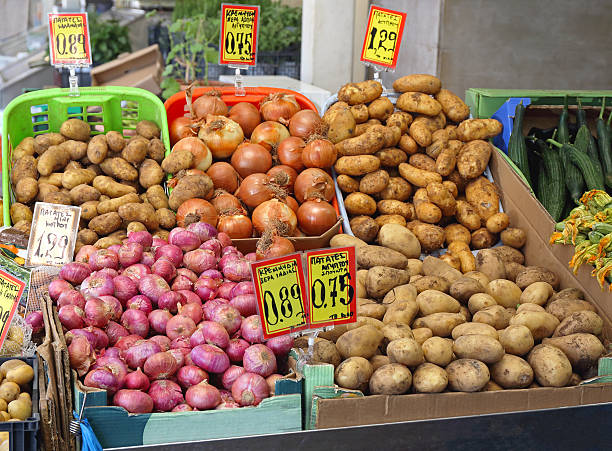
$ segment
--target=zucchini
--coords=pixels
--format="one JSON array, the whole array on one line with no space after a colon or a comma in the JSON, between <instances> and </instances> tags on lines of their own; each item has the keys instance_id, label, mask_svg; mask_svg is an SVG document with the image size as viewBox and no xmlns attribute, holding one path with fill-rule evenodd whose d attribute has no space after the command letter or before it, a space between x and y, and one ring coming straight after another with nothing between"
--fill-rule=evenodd
<instances>
[{"instance_id":1,"label":"zucchini","mask_svg":"<svg viewBox=\"0 0 612 451\"><path fill-rule=\"evenodd\" d=\"M525 109L521 100L515 109L515 113L512 133L509 139L508 148L508 155L509 157L523 174L528 184L531 186L531 181L527 151L525 139L522 133L522 128Z\"/></svg>"},{"instance_id":2,"label":"zucchini","mask_svg":"<svg viewBox=\"0 0 612 451\"><path fill-rule=\"evenodd\" d=\"M608 134L607 125L603 118L603 114L605 109L605 97L602 102L602 106L600 112L597 122L597 128L599 151L599 158L601 162L605 185L612 188L612 156L610 138Z\"/></svg>"},{"instance_id":3,"label":"zucchini","mask_svg":"<svg viewBox=\"0 0 612 451\"><path fill-rule=\"evenodd\" d=\"M538 198L542 204L555 221L559 221L563 212L566 202L566 192L564 180L564 173L563 166L558 151L547 146L544 141L537 139L536 144L542 158L542 168L540 171L538 183Z\"/></svg>"},{"instance_id":4,"label":"zucchini","mask_svg":"<svg viewBox=\"0 0 612 451\"><path fill-rule=\"evenodd\" d=\"M570 163L576 166L582 174L582 177L589 191L596 189L601 190L605 190L603 180L589 156L584 152L579 151L576 147L570 144L561 144L553 140L546 140L551 144L559 148L562 155L565 154L569 157Z\"/></svg>"},{"instance_id":5,"label":"zucchini","mask_svg":"<svg viewBox=\"0 0 612 451\"><path fill-rule=\"evenodd\" d=\"M570 197L576 205L580 205L580 199L585 190L585 183L579 169L572 163L568 153L559 149L559 155L562 163L567 191L570 193ZM561 143L555 141L556 145ZM546 141L552 141L551 139Z\"/></svg>"},{"instance_id":6,"label":"zucchini","mask_svg":"<svg viewBox=\"0 0 612 451\"><path fill-rule=\"evenodd\" d=\"M559 119L559 124L557 130L557 136L556 140L562 144L569 143L570 139L569 138L569 134L568 119L569 115L568 106L568 99L565 95L564 107Z\"/></svg>"},{"instance_id":7,"label":"zucchini","mask_svg":"<svg viewBox=\"0 0 612 451\"><path fill-rule=\"evenodd\" d=\"M580 151L587 153L587 150L589 142L590 131L586 125L582 125L578 130L573 145Z\"/></svg>"},{"instance_id":8,"label":"zucchini","mask_svg":"<svg viewBox=\"0 0 612 451\"><path fill-rule=\"evenodd\" d=\"M593 244L598 244L600 241L605 235L600 232L594 231L592 231L588 233L588 235L589 241Z\"/></svg>"},{"instance_id":9,"label":"zucchini","mask_svg":"<svg viewBox=\"0 0 612 451\"><path fill-rule=\"evenodd\" d=\"M586 125L581 125L576 136L574 143L574 145L578 150L586 153L592 162L597 176L598 180L604 181L603 171L598 157L597 148L594 138Z\"/></svg>"}]
</instances>

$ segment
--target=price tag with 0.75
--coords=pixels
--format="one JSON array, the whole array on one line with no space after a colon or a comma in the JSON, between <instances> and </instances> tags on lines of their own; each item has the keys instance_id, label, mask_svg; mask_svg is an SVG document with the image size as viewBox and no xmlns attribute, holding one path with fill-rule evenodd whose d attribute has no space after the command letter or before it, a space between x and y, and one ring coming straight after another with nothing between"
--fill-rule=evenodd
<instances>
[{"instance_id":1,"label":"price tag with 0.75","mask_svg":"<svg viewBox=\"0 0 612 451\"><path fill-rule=\"evenodd\" d=\"M220 64L235 65L241 65L256 66L259 8L255 6L222 4L221 25L219 53Z\"/></svg>"}]
</instances>

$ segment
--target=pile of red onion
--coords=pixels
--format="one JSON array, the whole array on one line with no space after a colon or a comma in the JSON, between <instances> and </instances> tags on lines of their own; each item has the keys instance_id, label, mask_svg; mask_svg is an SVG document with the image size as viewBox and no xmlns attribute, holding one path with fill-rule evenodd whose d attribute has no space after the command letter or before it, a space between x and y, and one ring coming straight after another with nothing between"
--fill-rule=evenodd
<instances>
[{"instance_id":1,"label":"pile of red onion","mask_svg":"<svg viewBox=\"0 0 612 451\"><path fill-rule=\"evenodd\" d=\"M256 259L254 253L243 255L226 235L203 221L170 231L168 241L153 237L146 231L131 232L122 245L103 249L83 245L73 261L62 268L58 278L49 284L49 294L57 306L59 318L64 328L71 364L86 385L107 390L115 405L135 413L224 409L258 405L263 399L273 395L279 363L285 362L294 340L287 335L265 341L256 308L256 301L249 264Z\"/></svg>"}]
</instances>

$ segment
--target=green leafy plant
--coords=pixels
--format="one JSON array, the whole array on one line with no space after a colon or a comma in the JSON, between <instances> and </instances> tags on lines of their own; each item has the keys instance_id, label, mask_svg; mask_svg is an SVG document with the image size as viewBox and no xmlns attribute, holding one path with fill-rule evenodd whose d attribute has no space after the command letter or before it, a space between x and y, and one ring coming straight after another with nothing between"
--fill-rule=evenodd
<instances>
[{"instance_id":1,"label":"green leafy plant","mask_svg":"<svg viewBox=\"0 0 612 451\"><path fill-rule=\"evenodd\" d=\"M101 20L98 15L94 13L89 15L89 23L92 52L92 56L94 65L99 65L114 60L120 53L131 52L131 45L129 39L127 26L121 26L117 20Z\"/></svg>"}]
</instances>

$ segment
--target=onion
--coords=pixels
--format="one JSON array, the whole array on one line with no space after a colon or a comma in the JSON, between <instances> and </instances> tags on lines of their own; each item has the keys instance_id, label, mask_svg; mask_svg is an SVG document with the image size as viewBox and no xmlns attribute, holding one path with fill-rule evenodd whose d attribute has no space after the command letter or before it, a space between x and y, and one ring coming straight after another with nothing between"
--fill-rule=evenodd
<instances>
[{"instance_id":1,"label":"onion","mask_svg":"<svg viewBox=\"0 0 612 451\"><path fill-rule=\"evenodd\" d=\"M156 249L155 254L156 261L162 257L168 258L171 263L176 267L180 266L182 262L183 256L183 252L178 246L170 244L166 244Z\"/></svg>"},{"instance_id":2,"label":"onion","mask_svg":"<svg viewBox=\"0 0 612 451\"><path fill-rule=\"evenodd\" d=\"M112 394L118 391L121 387L118 376L107 368L100 367L90 371L85 377L84 382L85 386L103 389Z\"/></svg>"},{"instance_id":3,"label":"onion","mask_svg":"<svg viewBox=\"0 0 612 451\"><path fill-rule=\"evenodd\" d=\"M154 342L157 343L160 347L161 351L166 351L170 349L171 341L167 336L163 335L157 335L150 337L149 340Z\"/></svg>"},{"instance_id":4,"label":"onion","mask_svg":"<svg viewBox=\"0 0 612 451\"><path fill-rule=\"evenodd\" d=\"M249 208L254 208L264 202L274 198L275 194L274 187L271 185L269 177L265 174L258 173L250 175L243 180L238 191L237 195Z\"/></svg>"},{"instance_id":5,"label":"onion","mask_svg":"<svg viewBox=\"0 0 612 451\"><path fill-rule=\"evenodd\" d=\"M147 336L149 331L149 324L147 316L143 311L135 309L128 309L122 314L121 319L121 324L132 334L138 335L143 338Z\"/></svg>"},{"instance_id":6,"label":"onion","mask_svg":"<svg viewBox=\"0 0 612 451\"><path fill-rule=\"evenodd\" d=\"M112 295L114 292L114 287L113 278L107 274L98 272L91 275L84 280L81 285L81 292L86 298L91 297L95 297L105 295Z\"/></svg>"},{"instance_id":7,"label":"onion","mask_svg":"<svg viewBox=\"0 0 612 451\"><path fill-rule=\"evenodd\" d=\"M229 247L227 246L232 246L232 241L230 237L226 234L222 232L218 233L218 234L216 238L218 239L222 246L222 248Z\"/></svg>"},{"instance_id":8,"label":"onion","mask_svg":"<svg viewBox=\"0 0 612 451\"><path fill-rule=\"evenodd\" d=\"M329 169L336 162L337 156L337 151L333 143L326 139L315 139L308 142L302 152L302 160L304 165L308 168L316 168Z\"/></svg>"},{"instance_id":9,"label":"onion","mask_svg":"<svg viewBox=\"0 0 612 451\"><path fill-rule=\"evenodd\" d=\"M32 334L36 334L44 329L44 324L42 311L38 310L36 311L32 311L26 315L25 321L32 329Z\"/></svg>"},{"instance_id":10,"label":"onion","mask_svg":"<svg viewBox=\"0 0 612 451\"><path fill-rule=\"evenodd\" d=\"M204 318L208 321L212 321L214 311L222 305L226 304L230 302L225 299L220 298L216 298L207 302L203 305L203 314Z\"/></svg>"},{"instance_id":11,"label":"onion","mask_svg":"<svg viewBox=\"0 0 612 451\"><path fill-rule=\"evenodd\" d=\"M212 409L221 403L221 398L217 388L207 383L207 380L192 386L187 389L185 396L187 403L198 410L205 410Z\"/></svg>"},{"instance_id":12,"label":"onion","mask_svg":"<svg viewBox=\"0 0 612 451\"><path fill-rule=\"evenodd\" d=\"M289 121L289 130L291 135L301 138L305 140L311 135L321 133L324 131L324 124L320 116L315 111L309 110L301 110L294 114Z\"/></svg>"},{"instance_id":13,"label":"onion","mask_svg":"<svg viewBox=\"0 0 612 451\"><path fill-rule=\"evenodd\" d=\"M241 214L221 214L218 223L218 230L228 234L233 239L251 238L253 229L251 219L244 214L240 213Z\"/></svg>"},{"instance_id":14,"label":"onion","mask_svg":"<svg viewBox=\"0 0 612 451\"><path fill-rule=\"evenodd\" d=\"M149 315L153 309L151 300L147 296L141 295L136 295L129 300L126 304L126 309L135 309L143 311L147 315Z\"/></svg>"},{"instance_id":15,"label":"onion","mask_svg":"<svg viewBox=\"0 0 612 451\"><path fill-rule=\"evenodd\" d=\"M331 177L323 170L316 168L310 168L301 172L296 179L294 186L294 191L297 202L302 203L307 200L312 200L319 199L331 202L335 194L334 183Z\"/></svg>"},{"instance_id":16,"label":"onion","mask_svg":"<svg viewBox=\"0 0 612 451\"><path fill-rule=\"evenodd\" d=\"M321 235L330 229L338 220L337 214L333 206L327 202L319 200L308 200L300 206L297 213L298 225L303 232L310 236L317 236Z\"/></svg>"},{"instance_id":17,"label":"onion","mask_svg":"<svg viewBox=\"0 0 612 451\"><path fill-rule=\"evenodd\" d=\"M267 174L272 182L282 188L288 193L292 193L294 188L294 184L297 177L297 173L296 170L289 166L285 165L278 165L271 168L267 173Z\"/></svg>"},{"instance_id":18,"label":"onion","mask_svg":"<svg viewBox=\"0 0 612 451\"><path fill-rule=\"evenodd\" d=\"M221 404L220 404L214 409L217 410L225 410L237 408L241 408L239 404L232 400L224 401L222 400Z\"/></svg>"},{"instance_id":19,"label":"onion","mask_svg":"<svg viewBox=\"0 0 612 451\"><path fill-rule=\"evenodd\" d=\"M180 367L180 366L175 357L168 351L163 352L158 352L149 356L144 363L143 370L146 375L151 379L166 379L172 376Z\"/></svg>"},{"instance_id":20,"label":"onion","mask_svg":"<svg viewBox=\"0 0 612 451\"><path fill-rule=\"evenodd\" d=\"M250 262L243 258L236 256L230 256L224 263L222 267L222 270L226 278L232 281L238 282L251 279L251 273ZM219 265L221 268L221 263Z\"/></svg>"},{"instance_id":21,"label":"onion","mask_svg":"<svg viewBox=\"0 0 612 451\"><path fill-rule=\"evenodd\" d=\"M243 143L236 149L231 158L231 164L236 170L240 176L244 178L255 173L266 173L272 166L272 156L266 148L258 144L250 143Z\"/></svg>"},{"instance_id":22,"label":"onion","mask_svg":"<svg viewBox=\"0 0 612 451\"><path fill-rule=\"evenodd\" d=\"M191 291L185 290L180 290L176 292L180 294L184 297L184 304L193 303L197 304L201 306L202 305L202 301L199 296L195 293Z\"/></svg>"},{"instance_id":23,"label":"onion","mask_svg":"<svg viewBox=\"0 0 612 451\"><path fill-rule=\"evenodd\" d=\"M144 250L143 246L139 243L135 242L128 242L119 247L118 254L119 261L122 266L127 267L133 264L139 263L142 258Z\"/></svg>"},{"instance_id":24,"label":"onion","mask_svg":"<svg viewBox=\"0 0 612 451\"><path fill-rule=\"evenodd\" d=\"M241 336L247 341L252 344L257 343L263 343L264 339L263 334L263 330L261 324L260 319L258 315L251 315L243 320L240 329Z\"/></svg>"},{"instance_id":25,"label":"onion","mask_svg":"<svg viewBox=\"0 0 612 451\"><path fill-rule=\"evenodd\" d=\"M91 273L91 269L88 264L84 263L76 262L72 262L64 265L61 269L59 273L59 277L64 280L73 284L78 285L82 283ZM56 296L57 290L55 289L51 290L51 283L50 285L50 297L52 292ZM56 286L68 288L62 284L57 283ZM51 299L56 299L57 297L53 298Z\"/></svg>"},{"instance_id":26,"label":"onion","mask_svg":"<svg viewBox=\"0 0 612 451\"><path fill-rule=\"evenodd\" d=\"M118 299L123 306L125 306L126 302L130 299L138 294L138 288L132 279L125 275L119 275L113 279L114 287L114 297Z\"/></svg>"},{"instance_id":27,"label":"onion","mask_svg":"<svg viewBox=\"0 0 612 451\"><path fill-rule=\"evenodd\" d=\"M188 277L180 275L179 275L174 278L174 279L171 286L171 291L186 290L191 290L193 287L193 283Z\"/></svg>"},{"instance_id":28,"label":"onion","mask_svg":"<svg viewBox=\"0 0 612 451\"><path fill-rule=\"evenodd\" d=\"M306 143L301 138L295 137L288 137L281 141L277 148L277 154L280 162L283 165L289 166L299 173L304 169L304 165L302 161L302 153Z\"/></svg>"},{"instance_id":29,"label":"onion","mask_svg":"<svg viewBox=\"0 0 612 451\"><path fill-rule=\"evenodd\" d=\"M256 106L248 102L239 102L230 109L229 118L238 123L242 129L245 136L249 137L256 126L260 124L261 120L260 113Z\"/></svg>"},{"instance_id":30,"label":"onion","mask_svg":"<svg viewBox=\"0 0 612 451\"><path fill-rule=\"evenodd\" d=\"M268 230L276 230L280 236L291 236L297 227L297 216L290 207L286 204L277 200L270 200L262 203L256 207L252 214L253 225L258 232L262 234Z\"/></svg>"},{"instance_id":31,"label":"onion","mask_svg":"<svg viewBox=\"0 0 612 451\"><path fill-rule=\"evenodd\" d=\"M256 258L259 260L276 257L287 255L295 252L295 249L291 241L286 238L267 232L257 241L256 250Z\"/></svg>"},{"instance_id":32,"label":"onion","mask_svg":"<svg viewBox=\"0 0 612 451\"><path fill-rule=\"evenodd\" d=\"M239 124L228 118L221 116L215 116L209 115L207 118L207 125L199 130L198 137L207 145L215 159L222 159L230 157L237 147L244 139L244 134Z\"/></svg>"},{"instance_id":33,"label":"onion","mask_svg":"<svg viewBox=\"0 0 612 451\"><path fill-rule=\"evenodd\" d=\"M212 179L214 187L217 189L223 189L230 193L234 193L237 190L240 183L240 177L232 165L226 162L215 162L209 168L206 173Z\"/></svg>"},{"instance_id":34,"label":"onion","mask_svg":"<svg viewBox=\"0 0 612 451\"><path fill-rule=\"evenodd\" d=\"M243 255L235 246L231 245L228 245L223 247L221 255L225 256L229 254L234 254L239 257L243 257Z\"/></svg>"},{"instance_id":35,"label":"onion","mask_svg":"<svg viewBox=\"0 0 612 451\"><path fill-rule=\"evenodd\" d=\"M292 197L291 196L287 196L284 200L284 201L297 215L297 211L299 207L299 205L296 200ZM296 229L296 234L298 231L298 229Z\"/></svg>"},{"instance_id":36,"label":"onion","mask_svg":"<svg viewBox=\"0 0 612 451\"><path fill-rule=\"evenodd\" d=\"M237 378L247 372L243 367L232 365L222 374L222 384L225 389L230 390L233 384Z\"/></svg>"},{"instance_id":37,"label":"onion","mask_svg":"<svg viewBox=\"0 0 612 451\"><path fill-rule=\"evenodd\" d=\"M80 292L73 289L70 289L65 291L61 294L57 300L57 305L60 309L66 305L73 305L77 306L82 309L85 307L86 301L84 297Z\"/></svg>"},{"instance_id":38,"label":"onion","mask_svg":"<svg viewBox=\"0 0 612 451\"><path fill-rule=\"evenodd\" d=\"M184 201L177 210L176 217L178 227L186 227L194 223L201 222L205 222L215 227L218 219L216 210L212 204L204 199L194 198Z\"/></svg>"},{"instance_id":39,"label":"onion","mask_svg":"<svg viewBox=\"0 0 612 451\"><path fill-rule=\"evenodd\" d=\"M163 412L172 410L175 406L184 402L184 398L180 386L174 382L167 380L156 380L151 383L148 393L153 400L155 409Z\"/></svg>"},{"instance_id":40,"label":"onion","mask_svg":"<svg viewBox=\"0 0 612 451\"><path fill-rule=\"evenodd\" d=\"M244 351L250 346L248 342L243 339L239 338L234 338L230 340L230 341L225 351L230 359L230 361L235 363L242 362Z\"/></svg>"},{"instance_id":41,"label":"onion","mask_svg":"<svg viewBox=\"0 0 612 451\"><path fill-rule=\"evenodd\" d=\"M157 303L163 294L170 291L170 288L168 284L161 276L154 274L148 274L141 278L139 282L139 289L140 293L150 298L152 302Z\"/></svg>"},{"instance_id":42,"label":"onion","mask_svg":"<svg viewBox=\"0 0 612 451\"><path fill-rule=\"evenodd\" d=\"M135 334L130 334L132 335L125 336L120 338L115 345L115 347L116 347L122 351L122 353L126 351L126 350L137 342L143 339L143 337Z\"/></svg>"},{"instance_id":43,"label":"onion","mask_svg":"<svg viewBox=\"0 0 612 451\"><path fill-rule=\"evenodd\" d=\"M184 305L179 305L178 312L183 315L191 318L196 324L201 321L203 313L202 312L202 308L200 305L192 303L187 303Z\"/></svg>"},{"instance_id":44,"label":"onion","mask_svg":"<svg viewBox=\"0 0 612 451\"><path fill-rule=\"evenodd\" d=\"M68 348L70 367L76 370L79 376L83 376L88 372L91 365L95 360L93 345L83 336L75 335L72 340Z\"/></svg>"},{"instance_id":45,"label":"onion","mask_svg":"<svg viewBox=\"0 0 612 451\"><path fill-rule=\"evenodd\" d=\"M148 318L149 323L151 328L152 329L159 333L165 333L167 323L170 318L172 318L172 314L168 310L158 309L149 313Z\"/></svg>"},{"instance_id":46,"label":"onion","mask_svg":"<svg viewBox=\"0 0 612 451\"><path fill-rule=\"evenodd\" d=\"M85 305L84 311L85 315L85 323L90 326L105 327L110 319L112 314L107 307L105 303L101 299L92 297L88 299Z\"/></svg>"},{"instance_id":47,"label":"onion","mask_svg":"<svg viewBox=\"0 0 612 451\"><path fill-rule=\"evenodd\" d=\"M91 370L99 368L104 368L109 370L116 376L119 383L120 388L123 386L125 379L128 373L128 369L126 365L120 357L116 357L109 354L110 355L104 355L98 358L94 365L89 369Z\"/></svg>"},{"instance_id":48,"label":"onion","mask_svg":"<svg viewBox=\"0 0 612 451\"><path fill-rule=\"evenodd\" d=\"M266 377L274 373L277 368L276 358L273 352L266 346L262 344L254 344L245 350L243 357L243 367L249 372L261 375L262 377Z\"/></svg>"},{"instance_id":49,"label":"onion","mask_svg":"<svg viewBox=\"0 0 612 451\"><path fill-rule=\"evenodd\" d=\"M59 320L64 327L69 330L84 327L85 323L85 313L82 309L75 305L66 305L61 307L58 313Z\"/></svg>"},{"instance_id":50,"label":"onion","mask_svg":"<svg viewBox=\"0 0 612 451\"><path fill-rule=\"evenodd\" d=\"M265 379L260 375L252 373L246 373L240 376L239 376L232 386L231 392L234 399L239 405L244 406L258 405L261 401L269 396L269 389Z\"/></svg>"},{"instance_id":51,"label":"onion","mask_svg":"<svg viewBox=\"0 0 612 451\"><path fill-rule=\"evenodd\" d=\"M170 349L186 349L191 350L190 339L190 337L183 336L179 336L171 341L170 345Z\"/></svg>"},{"instance_id":52,"label":"onion","mask_svg":"<svg viewBox=\"0 0 612 451\"><path fill-rule=\"evenodd\" d=\"M288 124L293 115L300 111L300 107L296 100L294 95L281 93L270 94L270 95L263 99L260 105L260 111L262 118L266 121L277 121L286 124Z\"/></svg>"},{"instance_id":53,"label":"onion","mask_svg":"<svg viewBox=\"0 0 612 451\"><path fill-rule=\"evenodd\" d=\"M166 257L161 257L153 263L151 267L152 273L157 275L161 277L168 282L175 278L176 274L176 269L172 262Z\"/></svg>"},{"instance_id":54,"label":"onion","mask_svg":"<svg viewBox=\"0 0 612 451\"><path fill-rule=\"evenodd\" d=\"M143 248L147 248L152 246L153 240L152 235L148 231L144 230L145 231L140 231L132 232L128 233L128 242L134 242L140 244Z\"/></svg>"},{"instance_id":55,"label":"onion","mask_svg":"<svg viewBox=\"0 0 612 451\"><path fill-rule=\"evenodd\" d=\"M120 389L114 396L113 401L113 405L122 407L130 413L138 414L151 413L153 410L154 405L153 398L139 389ZM147 382L147 386L144 390L148 389L148 379ZM146 378L146 376L142 375Z\"/></svg>"},{"instance_id":56,"label":"onion","mask_svg":"<svg viewBox=\"0 0 612 451\"><path fill-rule=\"evenodd\" d=\"M109 320L113 320L118 321L123 313L123 309L121 303L118 299L113 296L107 295L98 297L102 300L105 306Z\"/></svg>"},{"instance_id":57,"label":"onion","mask_svg":"<svg viewBox=\"0 0 612 451\"><path fill-rule=\"evenodd\" d=\"M173 145L172 152L183 150L187 150L191 152L193 156L192 168L202 171L206 171L211 166L212 160L212 154L208 147L199 138L192 136L181 139Z\"/></svg>"},{"instance_id":58,"label":"onion","mask_svg":"<svg viewBox=\"0 0 612 451\"><path fill-rule=\"evenodd\" d=\"M111 250L107 249L100 249L93 253L90 257L89 261L89 265L92 271L100 270L104 268L108 268L117 269L119 266L119 261L117 253Z\"/></svg>"},{"instance_id":59,"label":"onion","mask_svg":"<svg viewBox=\"0 0 612 451\"><path fill-rule=\"evenodd\" d=\"M200 249L208 249L214 252L216 258L219 258L221 256L222 246L221 242L217 239L215 238L211 238L203 243L200 247Z\"/></svg>"},{"instance_id":60,"label":"onion","mask_svg":"<svg viewBox=\"0 0 612 451\"><path fill-rule=\"evenodd\" d=\"M125 377L124 386L128 389L141 390L146 392L149 388L150 384L148 377L142 372L140 368L137 368L137 370L130 373Z\"/></svg>"},{"instance_id":61,"label":"onion","mask_svg":"<svg viewBox=\"0 0 612 451\"><path fill-rule=\"evenodd\" d=\"M153 236L153 238L151 248L155 250L159 247L160 247L169 243L167 241L166 239L163 239L157 236Z\"/></svg>"},{"instance_id":62,"label":"onion","mask_svg":"<svg viewBox=\"0 0 612 451\"><path fill-rule=\"evenodd\" d=\"M222 189L215 189L211 203L215 208L218 214L220 214L228 210L243 210L242 205L237 197L233 195ZM218 223L217 226L218 229Z\"/></svg>"},{"instance_id":63,"label":"onion","mask_svg":"<svg viewBox=\"0 0 612 451\"><path fill-rule=\"evenodd\" d=\"M48 284L48 292L50 297L53 301L57 301L62 294L67 291L73 290L74 292L74 287L69 283L67 281L60 278L56 278ZM66 265L61 269L64 269ZM90 269L87 267L88 271Z\"/></svg>"},{"instance_id":64,"label":"onion","mask_svg":"<svg viewBox=\"0 0 612 451\"><path fill-rule=\"evenodd\" d=\"M209 377L208 373L202 369L197 366L193 365L185 365L178 370L177 375L177 379L179 384L185 389L204 381L208 381Z\"/></svg>"},{"instance_id":65,"label":"onion","mask_svg":"<svg viewBox=\"0 0 612 451\"><path fill-rule=\"evenodd\" d=\"M181 276L185 277L193 283L197 281L198 277L194 272L186 268L178 268L177 271L177 276Z\"/></svg>"},{"instance_id":66,"label":"onion","mask_svg":"<svg viewBox=\"0 0 612 451\"><path fill-rule=\"evenodd\" d=\"M100 357L111 357L117 359L121 359L121 351L119 348L115 347L109 347L109 348L102 350L100 354Z\"/></svg>"},{"instance_id":67,"label":"onion","mask_svg":"<svg viewBox=\"0 0 612 451\"><path fill-rule=\"evenodd\" d=\"M107 325L105 330L108 337L110 345L113 346L117 343L120 338L130 335L127 329L120 324L114 321L109 321Z\"/></svg>"},{"instance_id":68,"label":"onion","mask_svg":"<svg viewBox=\"0 0 612 451\"><path fill-rule=\"evenodd\" d=\"M193 232L183 229L179 227L170 232L169 241L172 244L177 246L184 252L188 252L198 248L201 244L199 237Z\"/></svg>"},{"instance_id":69,"label":"onion","mask_svg":"<svg viewBox=\"0 0 612 451\"><path fill-rule=\"evenodd\" d=\"M194 130L191 126L192 122L191 118L184 116L179 116L174 120L170 123L169 130L170 144L173 146L180 140L187 137L193 136L196 134Z\"/></svg>"},{"instance_id":70,"label":"onion","mask_svg":"<svg viewBox=\"0 0 612 451\"><path fill-rule=\"evenodd\" d=\"M177 412L194 411L194 409L192 407L185 403L181 403L183 404L179 404L172 409L171 412Z\"/></svg>"},{"instance_id":71,"label":"onion","mask_svg":"<svg viewBox=\"0 0 612 451\"><path fill-rule=\"evenodd\" d=\"M256 261L256 254L255 252L251 252L246 254L245 253L244 257L247 261L251 262L251 263Z\"/></svg>"},{"instance_id":72,"label":"onion","mask_svg":"<svg viewBox=\"0 0 612 451\"><path fill-rule=\"evenodd\" d=\"M225 304L220 306L214 310L212 316L212 320L222 325L227 331L230 335L234 333L240 329L242 318L239 311L234 307L228 304Z\"/></svg>"},{"instance_id":73,"label":"onion","mask_svg":"<svg viewBox=\"0 0 612 451\"><path fill-rule=\"evenodd\" d=\"M239 282L232 290L230 294L230 299L231 299L239 295L246 294L255 294L255 289L254 285L252 281L246 281L242 282Z\"/></svg>"},{"instance_id":74,"label":"onion","mask_svg":"<svg viewBox=\"0 0 612 451\"><path fill-rule=\"evenodd\" d=\"M155 261L155 259L154 252L150 251L145 251L140 262L148 267L151 267Z\"/></svg>"},{"instance_id":75,"label":"onion","mask_svg":"<svg viewBox=\"0 0 612 451\"><path fill-rule=\"evenodd\" d=\"M245 294L233 297L230 301L230 305L237 309L242 316L246 317L257 314L257 302L255 294Z\"/></svg>"},{"instance_id":76,"label":"onion","mask_svg":"<svg viewBox=\"0 0 612 451\"><path fill-rule=\"evenodd\" d=\"M226 281L219 286L218 293L218 297L229 299L231 296L231 292L233 289L237 284L236 282Z\"/></svg>"},{"instance_id":77,"label":"onion","mask_svg":"<svg viewBox=\"0 0 612 451\"><path fill-rule=\"evenodd\" d=\"M218 288L220 284L216 280L209 277L201 277L194 285L194 292L204 301L212 300L217 296Z\"/></svg>"},{"instance_id":78,"label":"onion","mask_svg":"<svg viewBox=\"0 0 612 451\"><path fill-rule=\"evenodd\" d=\"M218 91L212 91L203 94L196 99L194 101L192 105L193 111L197 118L204 118L210 114L214 115L227 116L228 112L228 108L224 101L222 100Z\"/></svg>"},{"instance_id":79,"label":"onion","mask_svg":"<svg viewBox=\"0 0 612 451\"><path fill-rule=\"evenodd\" d=\"M204 321L199 324L197 329L191 336L189 340L190 345L192 348L201 344L211 344L221 348L225 348L229 345L230 338L228 333L224 326L214 321Z\"/></svg>"},{"instance_id":80,"label":"onion","mask_svg":"<svg viewBox=\"0 0 612 451\"><path fill-rule=\"evenodd\" d=\"M74 259L75 262L84 263L88 263L91 255L98 250L95 246L91 245L85 245L81 247L81 249L77 253Z\"/></svg>"},{"instance_id":81,"label":"onion","mask_svg":"<svg viewBox=\"0 0 612 451\"><path fill-rule=\"evenodd\" d=\"M110 246L109 247L105 249L107 250L116 253L117 253L121 245L117 244L115 244Z\"/></svg>"},{"instance_id":82,"label":"onion","mask_svg":"<svg viewBox=\"0 0 612 451\"><path fill-rule=\"evenodd\" d=\"M289 136L289 132L285 126L277 122L271 121L266 121L258 125L253 131L251 135L251 142L257 144L264 146L269 151Z\"/></svg>"},{"instance_id":83,"label":"onion","mask_svg":"<svg viewBox=\"0 0 612 451\"><path fill-rule=\"evenodd\" d=\"M229 357L224 352L224 351L216 346L207 344L202 344L193 348L190 354L191 358L196 365L201 368L210 373L222 373L230 366Z\"/></svg>"},{"instance_id":84,"label":"onion","mask_svg":"<svg viewBox=\"0 0 612 451\"><path fill-rule=\"evenodd\" d=\"M122 275L129 277L134 283L138 284L140 280L146 275L151 273L150 267L142 263L138 263L130 266L123 271Z\"/></svg>"},{"instance_id":85,"label":"onion","mask_svg":"<svg viewBox=\"0 0 612 451\"><path fill-rule=\"evenodd\" d=\"M279 374L272 374L266 378L266 382L268 385L270 393L270 397L275 395L275 391L276 381L284 379L283 378L283 376Z\"/></svg>"},{"instance_id":86,"label":"onion","mask_svg":"<svg viewBox=\"0 0 612 451\"><path fill-rule=\"evenodd\" d=\"M200 274L204 271L215 267L216 263L216 257L213 251L204 249L196 249L188 252L184 255L183 262L185 267L198 274Z\"/></svg>"},{"instance_id":87,"label":"onion","mask_svg":"<svg viewBox=\"0 0 612 451\"><path fill-rule=\"evenodd\" d=\"M280 335L282 336L273 337L266 341L265 345L277 356L283 356L289 353L292 348L294 343L294 339L289 335Z\"/></svg>"},{"instance_id":88,"label":"onion","mask_svg":"<svg viewBox=\"0 0 612 451\"><path fill-rule=\"evenodd\" d=\"M109 338L106 333L102 330L96 327L89 326L85 330L91 333L94 337L94 341L93 345L95 350L101 350L107 348L109 344Z\"/></svg>"},{"instance_id":89,"label":"onion","mask_svg":"<svg viewBox=\"0 0 612 451\"><path fill-rule=\"evenodd\" d=\"M196 325L194 321L190 318L186 316L180 314L175 316L168 320L166 327L166 334L170 339L174 339L178 337L189 337L196 329Z\"/></svg>"},{"instance_id":90,"label":"onion","mask_svg":"<svg viewBox=\"0 0 612 451\"><path fill-rule=\"evenodd\" d=\"M65 334L65 340L68 345L70 345L75 336L81 336L87 339L91 346L95 350L97 342L97 339L95 334L89 330L82 328L77 329L68 330Z\"/></svg>"},{"instance_id":91,"label":"onion","mask_svg":"<svg viewBox=\"0 0 612 451\"><path fill-rule=\"evenodd\" d=\"M135 369L143 366L148 357L158 352L162 352L161 347L157 343L147 340L142 340L137 342L125 351L123 355L125 361L130 368Z\"/></svg>"}]
</instances>

